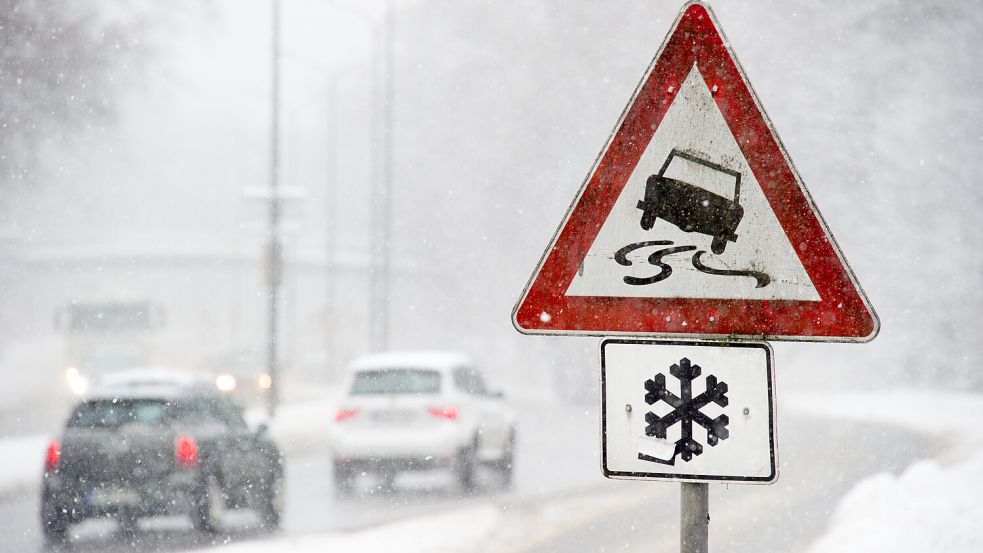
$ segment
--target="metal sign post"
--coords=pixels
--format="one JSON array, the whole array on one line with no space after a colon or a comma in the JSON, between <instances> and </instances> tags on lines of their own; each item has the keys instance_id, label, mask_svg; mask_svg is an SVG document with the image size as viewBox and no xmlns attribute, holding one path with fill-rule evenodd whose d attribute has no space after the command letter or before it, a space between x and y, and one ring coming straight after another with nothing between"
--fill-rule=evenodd
<instances>
[{"instance_id":1,"label":"metal sign post","mask_svg":"<svg viewBox=\"0 0 983 553\"><path fill-rule=\"evenodd\" d=\"M681 525L680 548L681 553L708 553L709 507L709 495L708 484L702 483L689 483L683 482L681 486Z\"/></svg>"},{"instance_id":2,"label":"metal sign post","mask_svg":"<svg viewBox=\"0 0 983 553\"><path fill-rule=\"evenodd\" d=\"M601 343L601 410L602 472L607 478L681 481L681 552L706 552L708 540L708 483L713 482L770 484L777 480L776 411L772 348L765 342L652 341L648 340L608 339Z\"/></svg>"}]
</instances>

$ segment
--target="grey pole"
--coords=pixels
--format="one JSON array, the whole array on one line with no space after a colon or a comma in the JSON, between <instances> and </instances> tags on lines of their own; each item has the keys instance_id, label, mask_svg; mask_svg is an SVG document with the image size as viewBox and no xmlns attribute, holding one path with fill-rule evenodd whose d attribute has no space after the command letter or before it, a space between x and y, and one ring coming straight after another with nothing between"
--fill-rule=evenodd
<instances>
[{"instance_id":1,"label":"grey pole","mask_svg":"<svg viewBox=\"0 0 983 553\"><path fill-rule=\"evenodd\" d=\"M280 176L280 24L280 0L272 0L271 43L271 131L270 174L269 229L267 261L268 311L267 369L271 384L267 392L268 408L271 418L275 413L279 395L278 352L278 316L279 290L282 268L282 254L279 233L279 224L281 207L278 187Z\"/></svg>"},{"instance_id":2,"label":"grey pole","mask_svg":"<svg viewBox=\"0 0 983 553\"><path fill-rule=\"evenodd\" d=\"M708 484L702 483L685 483L681 483L681 534L680 549L681 553L708 553L708 546L709 505L708 490Z\"/></svg>"},{"instance_id":3,"label":"grey pole","mask_svg":"<svg viewBox=\"0 0 983 553\"><path fill-rule=\"evenodd\" d=\"M395 6L393 0L386 0L384 20L375 29L376 54L373 58L374 97L377 104L373 114L373 172L373 186L370 223L373 238L370 285L370 333L369 338L370 350L383 351L389 348L391 309L391 276L393 197L393 120L394 90Z\"/></svg>"},{"instance_id":4,"label":"grey pole","mask_svg":"<svg viewBox=\"0 0 983 553\"><path fill-rule=\"evenodd\" d=\"M384 124L382 165L383 169L382 180L382 225L381 234L382 240L381 295L384 305L381 313L382 317L380 332L382 351L390 347L390 338L392 311L392 264L391 260L393 253L393 187L394 157L393 153L394 133L394 123L395 37L395 9L394 0L387 0L385 13L384 76L383 104L384 114L383 118Z\"/></svg>"}]
</instances>

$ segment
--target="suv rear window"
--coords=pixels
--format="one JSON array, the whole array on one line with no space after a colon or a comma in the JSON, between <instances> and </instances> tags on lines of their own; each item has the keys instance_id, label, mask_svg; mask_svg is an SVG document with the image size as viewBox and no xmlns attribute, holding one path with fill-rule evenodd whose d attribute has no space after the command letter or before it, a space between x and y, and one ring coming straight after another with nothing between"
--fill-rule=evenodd
<instances>
[{"instance_id":1,"label":"suv rear window","mask_svg":"<svg viewBox=\"0 0 983 553\"><path fill-rule=\"evenodd\" d=\"M433 370L407 369L381 369L379 370L367 370L356 372L350 392L351 395L411 394L435 394L440 392L440 373Z\"/></svg>"},{"instance_id":2,"label":"suv rear window","mask_svg":"<svg viewBox=\"0 0 983 553\"><path fill-rule=\"evenodd\" d=\"M75 409L66 426L76 428L114 428L130 424L141 424L159 426L167 423L170 419L170 411L168 402L161 400L141 399L137 400L131 399L108 399L89 401L81 404Z\"/></svg>"}]
</instances>

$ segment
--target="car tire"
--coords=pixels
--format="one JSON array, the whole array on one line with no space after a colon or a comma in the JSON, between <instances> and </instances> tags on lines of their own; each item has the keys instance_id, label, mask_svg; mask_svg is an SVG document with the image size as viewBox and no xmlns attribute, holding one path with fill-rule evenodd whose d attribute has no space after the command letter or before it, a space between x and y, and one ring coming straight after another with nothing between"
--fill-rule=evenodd
<instances>
[{"instance_id":1,"label":"car tire","mask_svg":"<svg viewBox=\"0 0 983 553\"><path fill-rule=\"evenodd\" d=\"M515 437L515 431L512 430L506 443L502 458L496 463L496 467L499 473L500 479L500 483L503 489L510 489L513 483L514 463Z\"/></svg>"},{"instance_id":2,"label":"car tire","mask_svg":"<svg viewBox=\"0 0 983 553\"><path fill-rule=\"evenodd\" d=\"M225 497L218 480L214 475L209 475L197 486L192 513L192 522L195 528L200 531L213 534L219 532L222 516L226 508Z\"/></svg>"},{"instance_id":3,"label":"car tire","mask_svg":"<svg viewBox=\"0 0 983 553\"><path fill-rule=\"evenodd\" d=\"M723 254L726 248L727 242L727 236L714 236L714 237L711 243L711 251L715 254L719 255Z\"/></svg>"},{"instance_id":4,"label":"car tire","mask_svg":"<svg viewBox=\"0 0 983 553\"><path fill-rule=\"evenodd\" d=\"M478 442L476 437L471 445L461 451L458 456L457 463L457 478L462 490L469 493L475 491L476 487L476 480L475 475L476 471Z\"/></svg>"},{"instance_id":5,"label":"car tire","mask_svg":"<svg viewBox=\"0 0 983 553\"><path fill-rule=\"evenodd\" d=\"M125 538L131 538L136 534L138 526L138 517L131 511L125 509L117 515L117 519L119 526L121 536Z\"/></svg>"},{"instance_id":6,"label":"car tire","mask_svg":"<svg viewBox=\"0 0 983 553\"><path fill-rule=\"evenodd\" d=\"M351 496L354 489L355 479L355 475L353 470L343 463L335 463L333 472L335 488L335 496L339 498L346 498Z\"/></svg>"},{"instance_id":7,"label":"car tire","mask_svg":"<svg viewBox=\"0 0 983 553\"><path fill-rule=\"evenodd\" d=\"M259 515L262 523L265 528L271 531L279 529L281 524L282 518L284 495L284 488L285 480L282 474L272 474L269 480L263 484L262 495L260 499Z\"/></svg>"},{"instance_id":8,"label":"car tire","mask_svg":"<svg viewBox=\"0 0 983 553\"><path fill-rule=\"evenodd\" d=\"M64 510L45 501L42 508L42 532L46 542L50 544L55 544L65 542L68 536L69 522L68 518L64 514Z\"/></svg>"}]
</instances>

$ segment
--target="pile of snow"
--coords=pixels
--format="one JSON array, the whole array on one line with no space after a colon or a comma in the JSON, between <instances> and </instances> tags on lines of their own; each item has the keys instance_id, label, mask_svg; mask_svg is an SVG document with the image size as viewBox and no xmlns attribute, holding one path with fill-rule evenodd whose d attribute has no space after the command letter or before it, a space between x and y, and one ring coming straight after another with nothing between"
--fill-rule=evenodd
<instances>
[{"instance_id":1,"label":"pile of snow","mask_svg":"<svg viewBox=\"0 0 983 553\"><path fill-rule=\"evenodd\" d=\"M862 481L842 499L831 521L827 533L813 544L809 553L839 553L881 551L922 553L928 551L935 553L983 551L983 535L979 531L979 521L983 520L983 504L977 500L978 483L983 479L983 430L978 422L983 414L983 396L929 391L897 391L881 394L840 394L790 397L784 404L803 414L889 424L949 441L949 448L940 460L919 461L897 476L887 473L877 474Z\"/></svg>"},{"instance_id":2,"label":"pile of snow","mask_svg":"<svg viewBox=\"0 0 983 553\"><path fill-rule=\"evenodd\" d=\"M6 495L30 489L38 489L44 468L45 453L50 439L43 435L4 439L0 440L0 459L3 459L3 469L0 473L0 496Z\"/></svg>"},{"instance_id":3,"label":"pile of snow","mask_svg":"<svg viewBox=\"0 0 983 553\"><path fill-rule=\"evenodd\" d=\"M967 461L947 466L935 461L921 461L911 466L901 475L880 474L864 480L843 498L831 521L828 533L813 544L809 553L837 553L883 551L895 553L937 553L983 551L983 535L979 531L983 515L983 507L978 498L978 484L983 476L983 454L978 454Z\"/></svg>"}]
</instances>

